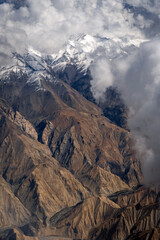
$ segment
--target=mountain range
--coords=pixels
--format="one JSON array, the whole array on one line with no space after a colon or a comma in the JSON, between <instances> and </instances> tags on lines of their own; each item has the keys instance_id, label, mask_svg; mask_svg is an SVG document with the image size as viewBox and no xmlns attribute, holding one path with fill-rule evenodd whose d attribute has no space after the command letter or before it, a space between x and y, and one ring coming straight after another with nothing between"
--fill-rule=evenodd
<instances>
[{"instance_id":1,"label":"mountain range","mask_svg":"<svg viewBox=\"0 0 160 240\"><path fill-rule=\"evenodd\" d=\"M57 54L43 56L38 52L30 48L24 55L13 52L11 64L0 69L0 199L0 239L4 240L19 239L84 239L93 240L148 239L155 240L160 238L160 193L158 188L143 186L143 179L141 162L136 153L133 137L127 125L127 115L128 111L118 90L112 86L105 91L105 99L97 102L92 93L91 88L92 75L89 68L93 61L92 56L99 49L108 51L108 58L111 60L134 50L136 46L132 45L121 48L114 40L84 35L74 39L70 40L66 47ZM111 48L115 49L110 57L109 53Z\"/></svg>"}]
</instances>

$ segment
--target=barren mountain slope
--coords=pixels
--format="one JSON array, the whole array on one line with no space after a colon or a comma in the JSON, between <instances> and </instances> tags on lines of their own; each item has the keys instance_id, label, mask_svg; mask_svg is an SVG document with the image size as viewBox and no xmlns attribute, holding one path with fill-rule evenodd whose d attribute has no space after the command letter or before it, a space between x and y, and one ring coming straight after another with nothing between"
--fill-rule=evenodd
<instances>
[{"instance_id":1,"label":"barren mountain slope","mask_svg":"<svg viewBox=\"0 0 160 240\"><path fill-rule=\"evenodd\" d=\"M110 197L110 199L120 204L121 209L117 211L117 213L112 214L99 226L90 232L88 239L101 240L111 239L117 240L121 239L134 240L139 239L137 240L146 239L156 240L160 239L160 192L154 188L148 189L141 187L134 191L118 193Z\"/></svg>"},{"instance_id":2,"label":"barren mountain slope","mask_svg":"<svg viewBox=\"0 0 160 240\"><path fill-rule=\"evenodd\" d=\"M72 172L79 180L82 171L86 165L93 165L95 164L101 167L105 170L117 175L130 186L133 186L139 184L141 180L140 162L136 159L131 135L129 132L110 123L108 119L101 115L101 110L95 105L87 100L65 83L55 78L49 79L38 75L38 79L36 83L29 80L28 76L24 75L17 78L15 74L11 74L8 79L5 85L1 81L0 86L0 93L11 105L15 111L19 111L26 119L32 123L37 132L39 142L44 143L50 148L53 157L57 159L61 164ZM37 84L41 83L41 88L37 88Z\"/></svg>"},{"instance_id":3,"label":"barren mountain slope","mask_svg":"<svg viewBox=\"0 0 160 240\"><path fill-rule=\"evenodd\" d=\"M0 176L0 229L4 228L8 228L16 225L21 226L28 223L30 221L31 217L30 213L27 210L19 200L13 193L10 186L6 183L4 179Z\"/></svg>"},{"instance_id":4,"label":"barren mountain slope","mask_svg":"<svg viewBox=\"0 0 160 240\"><path fill-rule=\"evenodd\" d=\"M84 239L90 239L89 230L91 233L94 228L106 222L108 218L120 211L123 211L121 204L113 198L116 203L106 197L118 191L130 192L133 186L136 186L141 183L142 177L140 163L136 157L132 137L129 132L111 123L107 118L103 116L99 108L85 99L69 86L58 80L51 81L44 78L41 82L43 88L36 90L36 85L25 82L26 77L24 76L14 81L8 81L5 86L1 86L1 93L5 99L0 101L0 173L3 177L11 186L14 194L26 208L29 213L32 217L31 221L21 226L17 223L18 229L11 227L7 231L2 227L0 235L0 239L9 239L9 236L24 236L32 236L36 235L43 236L56 235ZM112 227L110 224L106 226Z\"/></svg>"},{"instance_id":5,"label":"barren mountain slope","mask_svg":"<svg viewBox=\"0 0 160 240\"><path fill-rule=\"evenodd\" d=\"M87 237L89 230L96 226L101 222L102 222L109 216L115 212L119 209L119 206L105 197L90 197L75 206L71 208L65 209L65 211L63 211L54 215L50 220L50 226L56 234L60 234L62 232L68 236L73 237L77 239L87 239Z\"/></svg>"},{"instance_id":6,"label":"barren mountain slope","mask_svg":"<svg viewBox=\"0 0 160 240\"><path fill-rule=\"evenodd\" d=\"M71 206L77 203L83 199L88 195L88 191L84 188L78 180L76 180L70 172L60 166L58 162L52 157L49 148L45 145L40 143L24 131L21 130L21 125L14 124L10 119L10 114L13 111L2 101L0 116L1 129L0 156L0 164L1 162L0 172L7 182L10 183L15 194L32 214L36 214L40 219L45 220L48 216L52 216L54 213L67 206ZM30 122L28 126L31 126Z\"/></svg>"}]
</instances>

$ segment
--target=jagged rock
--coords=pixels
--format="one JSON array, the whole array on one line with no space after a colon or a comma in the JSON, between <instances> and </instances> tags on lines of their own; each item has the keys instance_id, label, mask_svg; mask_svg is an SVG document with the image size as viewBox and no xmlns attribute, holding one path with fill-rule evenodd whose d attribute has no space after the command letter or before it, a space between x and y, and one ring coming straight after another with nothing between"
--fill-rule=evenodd
<instances>
[{"instance_id":1,"label":"jagged rock","mask_svg":"<svg viewBox=\"0 0 160 240\"><path fill-rule=\"evenodd\" d=\"M2 126L0 131L1 131L0 157L0 163L1 165L0 172L6 180L15 186L20 184L21 181L26 178L26 177L34 168L37 165L44 161L51 155L49 149L44 145L41 146L41 144L23 133L20 128L16 128L18 127L7 119L2 117L3 120L3 124L1 119L1 124Z\"/></svg>"},{"instance_id":2,"label":"jagged rock","mask_svg":"<svg viewBox=\"0 0 160 240\"><path fill-rule=\"evenodd\" d=\"M15 124L19 127L20 127L20 129L30 135L32 138L37 139L38 137L37 133L32 124L23 117L18 111L14 111L7 103L7 102L2 99L0 99L0 111L2 115L6 117Z\"/></svg>"},{"instance_id":3,"label":"jagged rock","mask_svg":"<svg viewBox=\"0 0 160 240\"><path fill-rule=\"evenodd\" d=\"M35 139L37 140L38 136L36 131L31 123L24 118L20 113L16 111L14 114L14 112L10 112L10 117L9 119L17 125L25 132L27 133Z\"/></svg>"}]
</instances>

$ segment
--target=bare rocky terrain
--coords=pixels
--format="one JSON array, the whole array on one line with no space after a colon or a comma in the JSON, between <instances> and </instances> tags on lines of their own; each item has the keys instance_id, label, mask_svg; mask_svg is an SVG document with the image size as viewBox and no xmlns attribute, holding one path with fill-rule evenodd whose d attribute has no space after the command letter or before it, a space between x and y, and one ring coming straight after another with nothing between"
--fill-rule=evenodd
<instances>
[{"instance_id":1,"label":"bare rocky terrain","mask_svg":"<svg viewBox=\"0 0 160 240\"><path fill-rule=\"evenodd\" d=\"M132 136L129 131L116 125L104 115L102 109L88 100L66 83L58 79L51 81L46 78L41 79L42 89L37 91L35 86L30 84L26 75L18 76L11 74L6 84L0 83L0 205L0 240L7 240L15 239L20 240L35 239L92 239L96 240L111 239L115 240L132 239L160 239L160 222L159 201L160 193L158 189L144 187L140 161L136 155Z\"/></svg>"}]
</instances>

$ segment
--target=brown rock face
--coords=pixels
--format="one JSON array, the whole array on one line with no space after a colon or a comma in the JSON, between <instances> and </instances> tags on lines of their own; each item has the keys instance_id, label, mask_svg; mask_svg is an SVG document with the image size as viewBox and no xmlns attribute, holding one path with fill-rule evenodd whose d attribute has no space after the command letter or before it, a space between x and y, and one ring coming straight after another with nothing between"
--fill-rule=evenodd
<instances>
[{"instance_id":1,"label":"brown rock face","mask_svg":"<svg viewBox=\"0 0 160 240\"><path fill-rule=\"evenodd\" d=\"M20 201L13 193L10 187L0 175L0 229L3 228L7 228L11 227L15 225L21 226L29 222L31 217L29 212Z\"/></svg>"},{"instance_id":2,"label":"brown rock face","mask_svg":"<svg viewBox=\"0 0 160 240\"><path fill-rule=\"evenodd\" d=\"M22 179L26 177L32 170L37 165L47 158L47 155L51 154L47 147L43 146L36 141L31 137L31 134L29 135L25 132L21 130L21 125L19 126L10 121L10 115L8 119L5 114L0 114L0 122L1 128L0 130L1 134L0 155L0 164L1 162L0 172L5 179L9 182L14 185L14 187L20 183Z\"/></svg>"},{"instance_id":3,"label":"brown rock face","mask_svg":"<svg viewBox=\"0 0 160 240\"><path fill-rule=\"evenodd\" d=\"M2 96L6 98L9 103L34 125L37 132L39 142L44 143L48 146L52 153L52 156L57 160L80 180L81 180L81 175L85 170L86 166L98 165L102 169L120 177L122 181L132 187L140 183L141 181L141 173L139 161L136 159L130 134L125 130L110 123L109 120L101 115L101 110L92 103L88 101L73 89L63 82L56 80L51 81L46 78L40 79L44 90L36 92L34 86L27 84L27 76L23 76L15 80L15 76L11 74L9 82L9 87L5 86L0 86L0 92ZM36 137L33 131L26 130ZM30 128L29 124L27 129L31 129ZM22 127L21 121L19 121Z\"/></svg>"},{"instance_id":4,"label":"brown rock face","mask_svg":"<svg viewBox=\"0 0 160 240\"><path fill-rule=\"evenodd\" d=\"M118 191L126 189L130 189L128 185L124 182L121 179L121 178L116 175L111 173L110 171L106 171L100 167L95 165L91 166L91 165L86 166L83 170L80 176L80 180L84 186L88 189L96 196L106 196L112 193L114 188L114 191Z\"/></svg>"},{"instance_id":5,"label":"brown rock face","mask_svg":"<svg viewBox=\"0 0 160 240\"><path fill-rule=\"evenodd\" d=\"M2 127L1 138L2 142L0 148L0 156L1 166L0 171L3 177L12 185L16 195L24 205L30 212L31 214L35 214L44 221L58 211L65 207L74 205L88 196L88 192L82 185L70 172L60 166L58 162L52 157L49 148L45 145L40 143L32 138L30 133L28 136L25 131L22 131L21 126L17 127L17 121L14 125L10 118L10 114L8 120L5 114L1 113L1 121Z\"/></svg>"},{"instance_id":6,"label":"brown rock face","mask_svg":"<svg viewBox=\"0 0 160 240\"><path fill-rule=\"evenodd\" d=\"M37 85L33 83L31 84L28 83L29 77L25 74L19 77L18 78L13 72L9 77L8 84L3 85L3 82L0 82L0 96L8 101L11 106L33 124L37 125L43 120L52 120L55 113L65 109L73 109L78 111L87 112L93 112L96 114L101 114L101 110L97 106L92 103L88 101L77 92L66 84L58 80L52 79L52 81L46 78L41 78L40 80L43 90L36 90Z\"/></svg>"},{"instance_id":7,"label":"brown rock face","mask_svg":"<svg viewBox=\"0 0 160 240\"><path fill-rule=\"evenodd\" d=\"M45 224L48 219L54 214L66 207L69 207L74 205L80 201L88 196L88 191L83 187L79 181L75 179L73 175L65 169L56 164L52 162L46 162L37 166L28 177L23 182L18 189L17 196L30 212L35 214L38 218L42 219Z\"/></svg>"},{"instance_id":8,"label":"brown rock face","mask_svg":"<svg viewBox=\"0 0 160 240\"><path fill-rule=\"evenodd\" d=\"M117 195L111 196L110 199L116 202L120 202L121 209L115 213L111 215L99 226L90 232L89 239L103 240L104 239L156 239L160 239L160 203L159 199L160 193L155 189L150 189L140 188L140 189L126 193L117 193Z\"/></svg>"},{"instance_id":9,"label":"brown rock face","mask_svg":"<svg viewBox=\"0 0 160 240\"><path fill-rule=\"evenodd\" d=\"M99 108L87 100L65 83L57 80L40 79L43 89L37 91L35 87L27 83L28 76L24 75L18 78L13 74L8 82L4 87L0 81L0 96L4 98L0 100L0 189L1 193L0 218L0 239L30 239L34 237L40 239L53 235L64 238L87 239L135 239L142 236L148 236L156 239L159 234L159 194L154 189L134 188L142 182L140 162L136 157L131 134L127 131L113 124L104 116Z\"/></svg>"},{"instance_id":10,"label":"brown rock face","mask_svg":"<svg viewBox=\"0 0 160 240\"><path fill-rule=\"evenodd\" d=\"M97 165L98 166L109 172L118 176L125 182L130 186L137 185L141 180L141 174L139 161L136 159L130 134L126 131L110 123L105 117L91 113L86 113L74 111L69 111L65 110L67 111L62 111L55 115L54 119L52 121L53 129L48 137L48 141L50 149L53 155L59 162L73 173L80 179L87 166ZM42 135L43 138L43 132Z\"/></svg>"},{"instance_id":11,"label":"brown rock face","mask_svg":"<svg viewBox=\"0 0 160 240\"><path fill-rule=\"evenodd\" d=\"M53 216L50 220L51 228L53 228L56 234L63 232L63 234L67 234L68 236L80 239L85 239L87 238L87 234L90 229L96 226L100 222L105 220L107 216L109 216L118 209L120 207L105 197L95 198L97 197L90 197L73 207L60 212Z\"/></svg>"}]
</instances>

